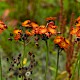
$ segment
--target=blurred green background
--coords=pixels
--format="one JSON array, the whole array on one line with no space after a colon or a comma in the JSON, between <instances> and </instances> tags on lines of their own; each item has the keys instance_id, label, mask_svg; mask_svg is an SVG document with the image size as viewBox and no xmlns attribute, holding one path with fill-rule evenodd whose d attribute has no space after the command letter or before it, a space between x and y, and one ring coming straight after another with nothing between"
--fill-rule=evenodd
<instances>
[{"instance_id":1,"label":"blurred green background","mask_svg":"<svg viewBox=\"0 0 80 80\"><path fill-rule=\"evenodd\" d=\"M1 34L0 35L0 54L2 54L3 61L2 59L3 66L3 72L4 80L5 80L6 76L7 78L9 74L5 74L8 73L8 67L9 67L7 62L6 59L7 57L12 58L10 57L20 54L18 53L22 53L23 47L19 42L11 41L13 42L9 41L8 40L10 32L12 32L13 29L17 27L20 27L21 23L26 20L29 19L36 22L40 25L42 24L46 24L46 22L45 18L52 16L53 16L57 17L56 24L60 29L60 21L59 16L60 18L61 4L61 0L0 0L0 20L4 21L4 22L8 27L8 29ZM38 61L38 64L34 70L33 75L33 80L44 80L43 78L44 76L43 71L44 73L45 65L45 59L46 49L45 42L41 40L40 39L39 44L40 48L38 50L37 47L35 45L35 40L34 42L32 38L29 39L31 39L31 43L26 46L26 53L30 52L29 51L33 52L36 56L36 60ZM68 24L64 27L68 26L69 29L70 24L70 22L71 14L74 13L74 18L77 18L80 14L80 0L63 0L63 7L62 16L66 18L66 24ZM53 38L52 38L48 41L49 43L49 51L50 55L49 53L50 60L49 58L50 66L49 64L50 73L49 77L50 79L48 80L53 80L55 75L56 63L56 51L55 47L53 43ZM63 51L60 57L59 72L59 73L63 71L65 71L65 63L66 61L64 51ZM66 30L67 32L68 30L68 29ZM9 79L12 80L14 79Z\"/></svg>"}]
</instances>

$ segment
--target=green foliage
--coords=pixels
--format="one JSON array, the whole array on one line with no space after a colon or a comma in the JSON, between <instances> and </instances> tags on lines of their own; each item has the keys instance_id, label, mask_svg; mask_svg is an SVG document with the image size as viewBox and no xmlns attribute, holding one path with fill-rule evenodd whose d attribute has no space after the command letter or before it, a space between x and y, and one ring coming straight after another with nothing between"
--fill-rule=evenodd
<instances>
[{"instance_id":1,"label":"green foliage","mask_svg":"<svg viewBox=\"0 0 80 80\"><path fill-rule=\"evenodd\" d=\"M22 43L13 41L9 41L8 39L10 35L9 35L13 30L15 28L20 27L21 23L22 22L27 19L29 19L33 21L36 21L39 25L42 24L46 24L45 18L48 17L52 16L56 16L57 18L56 24L59 25L59 24L58 20L59 22L60 6L60 0L11 0L7 1L9 0L3 0L5 1L0 1L0 17L3 21L2 17L4 13L4 10L9 9L10 11L9 16L8 14L8 18L6 21L6 19L4 20L8 26L8 28L4 33L0 34L0 44L3 55L3 58L6 57L12 58L11 57L16 55L17 54L22 53L23 47L22 48ZM38 66L36 66L36 68L33 76L31 76L35 79L33 80L43 80L44 76L42 73L44 73L45 67L45 59L46 49L45 42L41 40L39 41L40 47L41 48L37 48L34 41L31 36L30 41L31 39L31 43L26 46L26 52L25 57L26 55L29 51L33 52L37 56L36 59L38 62ZM75 2L78 0L63 0L63 16L67 18L67 25L64 27L71 25L69 24L72 12L76 13L75 14L75 16L73 17L77 18L80 14L80 0L77 1L79 2ZM51 39L47 42L49 42L49 51L50 55L49 53L50 60L49 58L50 62L49 62L50 64L49 69L51 73L50 74L54 76L50 76L50 79L53 80L56 72L55 69L56 71L56 50L54 44L52 43L53 41L53 39ZM58 76L58 79L62 79L61 80L65 77L67 77L64 75L67 75L67 72L63 73L65 74L60 73L65 71L66 54L64 54L64 50L60 56L59 72L60 76ZM10 23L12 19L13 21L14 19L18 21L18 23L14 26L9 25L9 21ZM6 60L3 59L4 67L6 64ZM66 31L65 36L66 37L67 37L67 33ZM67 28L67 31L70 31L69 30L69 28ZM66 80L68 79L66 78L65 78ZM52 38L54 38L53 36Z\"/></svg>"}]
</instances>

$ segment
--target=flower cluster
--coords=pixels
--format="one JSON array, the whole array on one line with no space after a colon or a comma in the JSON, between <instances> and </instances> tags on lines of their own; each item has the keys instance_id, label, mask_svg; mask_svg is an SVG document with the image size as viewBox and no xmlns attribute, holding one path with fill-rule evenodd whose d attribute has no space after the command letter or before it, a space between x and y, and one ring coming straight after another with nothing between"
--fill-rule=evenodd
<instances>
[{"instance_id":1,"label":"flower cluster","mask_svg":"<svg viewBox=\"0 0 80 80\"><path fill-rule=\"evenodd\" d=\"M58 33L57 32L55 29L58 27L56 25L55 27L54 19L55 21L54 17L51 17L46 19L48 23L47 22L47 26L43 25L40 25L40 26L37 24L29 20L27 20L22 23L22 26L27 27L25 28L30 29L25 31L26 34L31 36L32 35L40 35L44 34L49 37L51 36L49 35L53 35Z\"/></svg>"}]
</instances>

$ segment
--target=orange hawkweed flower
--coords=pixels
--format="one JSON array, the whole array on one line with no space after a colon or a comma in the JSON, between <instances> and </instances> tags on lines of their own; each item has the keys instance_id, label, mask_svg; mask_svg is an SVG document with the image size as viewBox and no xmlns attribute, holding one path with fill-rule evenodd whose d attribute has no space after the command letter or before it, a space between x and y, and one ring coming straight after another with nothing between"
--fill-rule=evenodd
<instances>
[{"instance_id":1,"label":"orange hawkweed flower","mask_svg":"<svg viewBox=\"0 0 80 80\"><path fill-rule=\"evenodd\" d=\"M7 30L7 26L3 23L5 22L2 22L0 19L0 35L6 28Z\"/></svg>"},{"instance_id":2,"label":"orange hawkweed flower","mask_svg":"<svg viewBox=\"0 0 80 80\"><path fill-rule=\"evenodd\" d=\"M70 33L72 35L76 34L79 29L78 27L74 28L73 28Z\"/></svg>"},{"instance_id":3,"label":"orange hawkweed flower","mask_svg":"<svg viewBox=\"0 0 80 80\"><path fill-rule=\"evenodd\" d=\"M59 45L60 48L67 49L69 47L70 43L68 40L61 36L57 36L54 40L54 43L58 45Z\"/></svg>"},{"instance_id":4,"label":"orange hawkweed flower","mask_svg":"<svg viewBox=\"0 0 80 80\"><path fill-rule=\"evenodd\" d=\"M59 44L60 42L64 40L65 39L61 36L57 36L54 40L55 45L56 44Z\"/></svg>"},{"instance_id":5,"label":"orange hawkweed flower","mask_svg":"<svg viewBox=\"0 0 80 80\"><path fill-rule=\"evenodd\" d=\"M23 32L21 30L17 29L16 29L12 32L15 34L21 34Z\"/></svg>"},{"instance_id":6,"label":"orange hawkweed flower","mask_svg":"<svg viewBox=\"0 0 80 80\"><path fill-rule=\"evenodd\" d=\"M45 19L47 20L46 21L52 20L52 21L56 20L56 17L49 17Z\"/></svg>"},{"instance_id":7,"label":"orange hawkweed flower","mask_svg":"<svg viewBox=\"0 0 80 80\"><path fill-rule=\"evenodd\" d=\"M76 32L76 36L80 38L80 29Z\"/></svg>"},{"instance_id":8,"label":"orange hawkweed flower","mask_svg":"<svg viewBox=\"0 0 80 80\"><path fill-rule=\"evenodd\" d=\"M23 22L22 25L22 26L27 27L32 27L30 25L31 21L29 20L27 20Z\"/></svg>"},{"instance_id":9,"label":"orange hawkweed flower","mask_svg":"<svg viewBox=\"0 0 80 80\"><path fill-rule=\"evenodd\" d=\"M18 40L22 37L21 36L22 31L18 29L15 29L13 32L14 36L14 40Z\"/></svg>"},{"instance_id":10,"label":"orange hawkweed flower","mask_svg":"<svg viewBox=\"0 0 80 80\"><path fill-rule=\"evenodd\" d=\"M67 49L69 47L70 43L67 39L64 38L64 41L63 41L59 44L60 48Z\"/></svg>"},{"instance_id":11,"label":"orange hawkweed flower","mask_svg":"<svg viewBox=\"0 0 80 80\"><path fill-rule=\"evenodd\" d=\"M46 28L48 29L48 32L54 35L57 34L57 31L54 29L50 27Z\"/></svg>"},{"instance_id":12,"label":"orange hawkweed flower","mask_svg":"<svg viewBox=\"0 0 80 80\"><path fill-rule=\"evenodd\" d=\"M80 28L78 27L74 28L73 29L70 33L70 34L75 35L77 36L75 37L80 37Z\"/></svg>"},{"instance_id":13,"label":"orange hawkweed flower","mask_svg":"<svg viewBox=\"0 0 80 80\"><path fill-rule=\"evenodd\" d=\"M41 25L39 29L39 34L43 34L47 33L47 29L45 25Z\"/></svg>"},{"instance_id":14,"label":"orange hawkweed flower","mask_svg":"<svg viewBox=\"0 0 80 80\"><path fill-rule=\"evenodd\" d=\"M80 15L76 20L75 22L76 26L76 27L80 27Z\"/></svg>"},{"instance_id":15,"label":"orange hawkweed flower","mask_svg":"<svg viewBox=\"0 0 80 80\"><path fill-rule=\"evenodd\" d=\"M27 29L25 32L28 36L32 36L34 34L31 30L30 33Z\"/></svg>"},{"instance_id":16,"label":"orange hawkweed flower","mask_svg":"<svg viewBox=\"0 0 80 80\"><path fill-rule=\"evenodd\" d=\"M80 27L80 23L79 23L75 25L77 26L75 27Z\"/></svg>"},{"instance_id":17,"label":"orange hawkweed flower","mask_svg":"<svg viewBox=\"0 0 80 80\"><path fill-rule=\"evenodd\" d=\"M75 20L78 21L80 24L80 16Z\"/></svg>"},{"instance_id":18,"label":"orange hawkweed flower","mask_svg":"<svg viewBox=\"0 0 80 80\"><path fill-rule=\"evenodd\" d=\"M33 28L33 30L31 32L34 34L39 34L39 31L40 27L36 26L38 27Z\"/></svg>"},{"instance_id":19,"label":"orange hawkweed flower","mask_svg":"<svg viewBox=\"0 0 80 80\"><path fill-rule=\"evenodd\" d=\"M14 40L18 40L22 37L21 36L20 34L16 34L14 37Z\"/></svg>"},{"instance_id":20,"label":"orange hawkweed flower","mask_svg":"<svg viewBox=\"0 0 80 80\"><path fill-rule=\"evenodd\" d=\"M31 26L34 28L38 27L39 25L33 22L31 22Z\"/></svg>"},{"instance_id":21,"label":"orange hawkweed flower","mask_svg":"<svg viewBox=\"0 0 80 80\"><path fill-rule=\"evenodd\" d=\"M47 23L47 27L50 27L55 29L56 28L58 27L54 25L56 24L52 21L51 22Z\"/></svg>"}]
</instances>

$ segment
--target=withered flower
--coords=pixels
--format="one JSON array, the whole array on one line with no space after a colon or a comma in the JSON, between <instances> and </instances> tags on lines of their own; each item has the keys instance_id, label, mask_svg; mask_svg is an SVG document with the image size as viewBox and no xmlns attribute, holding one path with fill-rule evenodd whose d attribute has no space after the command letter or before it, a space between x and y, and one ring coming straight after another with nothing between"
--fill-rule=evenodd
<instances>
[{"instance_id":1,"label":"withered flower","mask_svg":"<svg viewBox=\"0 0 80 80\"><path fill-rule=\"evenodd\" d=\"M28 54L30 58L30 63L27 67L26 64L27 60L26 56L23 61L23 64L24 65L20 66L22 63L21 64L21 59L22 55L20 54L19 53L18 57L12 57L12 60L10 66L9 71L12 71L13 72L13 76L19 77L19 78L23 77L24 80L32 80L30 77L30 76L32 73L34 67L36 66L37 62L35 60L35 55L33 53L29 52ZM14 67L14 65L15 65L15 66Z\"/></svg>"}]
</instances>

